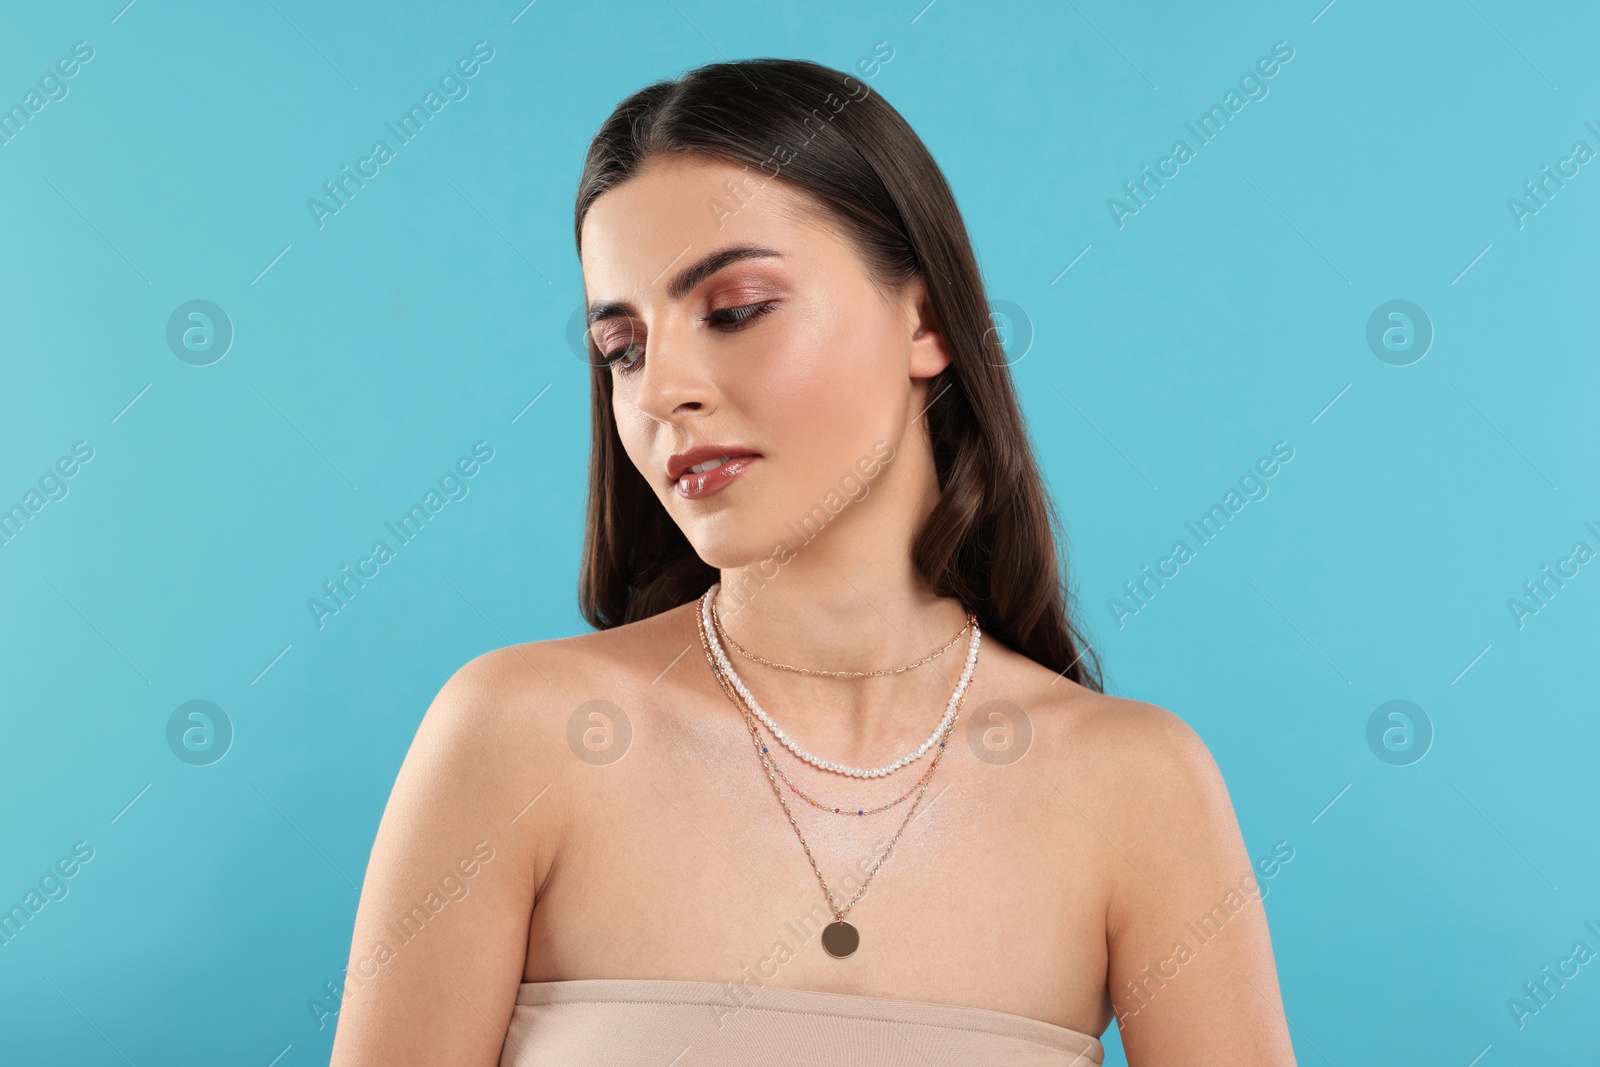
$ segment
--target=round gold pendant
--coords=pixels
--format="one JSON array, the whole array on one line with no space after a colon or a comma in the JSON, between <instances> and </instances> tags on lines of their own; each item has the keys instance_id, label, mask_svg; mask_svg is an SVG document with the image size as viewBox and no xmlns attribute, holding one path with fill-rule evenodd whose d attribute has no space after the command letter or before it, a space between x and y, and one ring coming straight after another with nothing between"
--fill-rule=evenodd
<instances>
[{"instance_id":1,"label":"round gold pendant","mask_svg":"<svg viewBox=\"0 0 1600 1067\"><path fill-rule=\"evenodd\" d=\"M852 954L859 947L860 935L856 928L847 921L839 919L825 927L821 935L823 946L830 955L836 958L843 958Z\"/></svg>"}]
</instances>

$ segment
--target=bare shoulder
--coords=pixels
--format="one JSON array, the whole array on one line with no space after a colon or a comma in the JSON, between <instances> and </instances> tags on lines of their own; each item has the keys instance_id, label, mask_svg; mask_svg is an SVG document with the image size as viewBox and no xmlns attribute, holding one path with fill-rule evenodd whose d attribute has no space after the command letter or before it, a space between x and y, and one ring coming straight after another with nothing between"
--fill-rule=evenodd
<instances>
[{"instance_id":1,"label":"bare shoulder","mask_svg":"<svg viewBox=\"0 0 1600 1067\"><path fill-rule=\"evenodd\" d=\"M1057 728L1067 744L1056 747L1056 760L1073 773L1059 775L1058 786L1088 823L1106 876L1106 935L1109 989L1129 1063L1211 1062L1293 1065L1260 885L1218 764L1197 731L1176 712L1153 703L1073 688L1052 699L1061 711Z\"/></svg>"},{"instance_id":2,"label":"bare shoulder","mask_svg":"<svg viewBox=\"0 0 1600 1067\"><path fill-rule=\"evenodd\" d=\"M1198 732L1178 714L1155 703L1083 690L1073 721L1074 768L1086 803L1099 812L1107 829L1119 831L1129 856L1145 855L1148 867L1202 869L1214 867L1223 854L1230 854L1239 836L1236 818L1219 765Z\"/></svg>"},{"instance_id":3,"label":"bare shoulder","mask_svg":"<svg viewBox=\"0 0 1600 1067\"><path fill-rule=\"evenodd\" d=\"M1184 877L1212 875L1239 865L1243 854L1236 817L1218 764L1198 732L1177 713L1154 703L1099 692L1070 681L1008 650L1006 691L1017 693L1040 743L1041 769L1053 785L1121 856L1112 868L1111 921L1123 906L1138 906L1143 892L1162 882L1161 872L1185 872Z\"/></svg>"},{"instance_id":4,"label":"bare shoulder","mask_svg":"<svg viewBox=\"0 0 1600 1067\"><path fill-rule=\"evenodd\" d=\"M495 1062L524 970L533 905L550 875L570 816L572 761L566 723L587 694L633 684L651 655L632 661L636 652L659 654L669 622L649 620L636 626L564 639L507 646L473 657L445 680L424 713L391 790L363 878L332 1061L335 1067L372 1063Z\"/></svg>"},{"instance_id":5,"label":"bare shoulder","mask_svg":"<svg viewBox=\"0 0 1600 1067\"><path fill-rule=\"evenodd\" d=\"M546 875L562 816L564 790L554 787L563 773L561 716L569 708L574 678L582 673L582 640L563 639L510 645L481 653L455 669L432 697L418 725L392 791L379 837L435 834L448 823L458 823L458 832L493 833L494 843L527 886L539 885Z\"/></svg>"},{"instance_id":6,"label":"bare shoulder","mask_svg":"<svg viewBox=\"0 0 1600 1067\"><path fill-rule=\"evenodd\" d=\"M571 637L509 645L478 654L452 672L429 702L398 773L375 845L375 859L399 854L384 846L408 840L410 849L444 848L440 838L487 834L525 887L541 889L549 874L567 818L572 791L563 787L574 770L567 730L575 712L597 696L620 698L653 657L647 652L662 644L666 623L659 617L629 626Z\"/></svg>"},{"instance_id":7,"label":"bare shoulder","mask_svg":"<svg viewBox=\"0 0 1600 1067\"><path fill-rule=\"evenodd\" d=\"M562 638L509 645L482 653L458 668L436 694L417 732L412 750L451 749L451 764L479 761L481 765L505 768L497 784L494 775L478 776L476 788L490 790L511 785L510 797L520 796L530 781L556 782L576 765L567 757L569 720L583 708L602 701L630 707L685 650L685 641L693 641L692 613L684 606L624 626Z\"/></svg>"},{"instance_id":8,"label":"bare shoulder","mask_svg":"<svg viewBox=\"0 0 1600 1067\"><path fill-rule=\"evenodd\" d=\"M462 719L524 733L556 726L577 705L603 691L620 692L641 683L648 685L682 648L686 608L682 607L612 629L566 637L504 646L482 653L462 666L445 682L428 714L449 721Z\"/></svg>"},{"instance_id":9,"label":"bare shoulder","mask_svg":"<svg viewBox=\"0 0 1600 1067\"><path fill-rule=\"evenodd\" d=\"M1001 649L995 665L1002 677L1000 693L1014 694L1034 725L1056 743L1051 747L1059 760L1067 761L1057 771L1071 770L1076 777L1092 776L1092 782L1121 805L1153 805L1183 789L1206 789L1222 784L1216 764L1198 733L1177 714L1156 704L1099 692L1074 682L1008 649Z\"/></svg>"},{"instance_id":10,"label":"bare shoulder","mask_svg":"<svg viewBox=\"0 0 1600 1067\"><path fill-rule=\"evenodd\" d=\"M1179 715L1161 706L1140 700L1086 691L1079 717L1079 739L1105 771L1107 780L1124 783L1117 800L1136 813L1150 814L1175 802L1189 802L1223 787L1220 771L1212 754L1196 730Z\"/></svg>"}]
</instances>

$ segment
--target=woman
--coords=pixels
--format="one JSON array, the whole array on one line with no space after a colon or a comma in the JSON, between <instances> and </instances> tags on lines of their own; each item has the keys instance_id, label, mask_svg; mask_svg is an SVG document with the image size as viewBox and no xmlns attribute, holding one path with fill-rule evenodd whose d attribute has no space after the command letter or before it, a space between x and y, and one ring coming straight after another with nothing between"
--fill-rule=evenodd
<instances>
[{"instance_id":1,"label":"woman","mask_svg":"<svg viewBox=\"0 0 1600 1067\"><path fill-rule=\"evenodd\" d=\"M1100 1063L1099 1034L1117 1017L1130 1064L1293 1064L1259 889L1219 772L1196 733L1163 708L1103 695L1094 656L1073 627L1048 498L1032 455L967 234L938 167L898 113L862 82L806 61L758 60L705 67L627 98L594 138L580 183L575 225L587 297L593 391L590 495L580 599L596 633L493 650L459 669L432 702L403 765L376 839L359 907L333 1064L359 1065Z\"/></svg>"}]
</instances>

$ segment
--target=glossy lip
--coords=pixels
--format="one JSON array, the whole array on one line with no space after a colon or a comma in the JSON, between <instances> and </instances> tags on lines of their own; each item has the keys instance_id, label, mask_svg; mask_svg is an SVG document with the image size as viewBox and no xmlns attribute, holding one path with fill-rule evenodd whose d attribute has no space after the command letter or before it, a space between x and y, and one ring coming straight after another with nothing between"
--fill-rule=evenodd
<instances>
[{"instance_id":1,"label":"glossy lip","mask_svg":"<svg viewBox=\"0 0 1600 1067\"><path fill-rule=\"evenodd\" d=\"M699 474L686 474L674 484L679 496L689 500L702 500L718 494L742 476L751 466L760 461L761 457L754 455L741 455L730 459L719 467Z\"/></svg>"},{"instance_id":2,"label":"glossy lip","mask_svg":"<svg viewBox=\"0 0 1600 1067\"><path fill-rule=\"evenodd\" d=\"M690 468L700 463L726 456L731 459L760 456L760 454L743 446L731 445L702 445L680 453L673 453L668 459L666 464L668 476L672 482L677 482L687 474Z\"/></svg>"}]
</instances>

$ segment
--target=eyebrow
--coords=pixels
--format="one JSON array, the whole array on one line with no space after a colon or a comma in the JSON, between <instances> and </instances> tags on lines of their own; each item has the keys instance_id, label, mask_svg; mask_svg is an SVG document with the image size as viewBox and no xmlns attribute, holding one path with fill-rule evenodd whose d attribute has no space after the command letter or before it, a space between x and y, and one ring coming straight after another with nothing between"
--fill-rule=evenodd
<instances>
[{"instance_id":1,"label":"eyebrow","mask_svg":"<svg viewBox=\"0 0 1600 1067\"><path fill-rule=\"evenodd\" d=\"M667 291L671 299L680 300L703 280L732 263L755 258L783 258L782 253L765 247L753 245L735 245L709 253L680 272L669 281ZM637 311L629 302L596 302L590 305L587 314L587 324L591 325L604 319L634 315Z\"/></svg>"}]
</instances>

